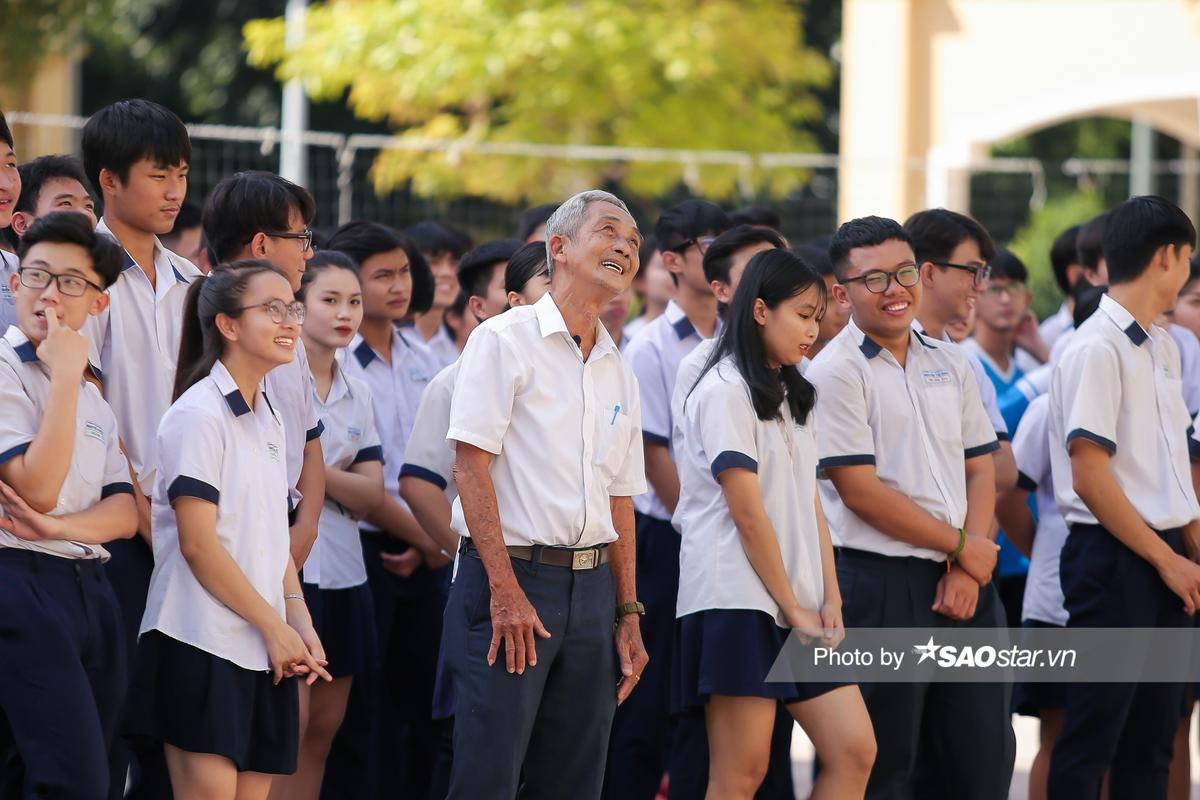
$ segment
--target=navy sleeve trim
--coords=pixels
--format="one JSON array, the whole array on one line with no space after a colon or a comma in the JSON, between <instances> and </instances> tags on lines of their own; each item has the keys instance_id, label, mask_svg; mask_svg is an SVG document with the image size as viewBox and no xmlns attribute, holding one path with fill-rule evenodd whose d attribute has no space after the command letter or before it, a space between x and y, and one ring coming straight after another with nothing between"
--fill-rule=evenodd
<instances>
[{"instance_id":1,"label":"navy sleeve trim","mask_svg":"<svg viewBox=\"0 0 1200 800\"><path fill-rule=\"evenodd\" d=\"M383 462L383 453L381 445L376 445L364 448L359 451L351 463L351 467L355 464L371 461Z\"/></svg>"},{"instance_id":2,"label":"navy sleeve trim","mask_svg":"<svg viewBox=\"0 0 1200 800\"><path fill-rule=\"evenodd\" d=\"M1006 431L996 431L997 440L1000 442L1011 441L1010 433Z\"/></svg>"},{"instance_id":3,"label":"navy sleeve trim","mask_svg":"<svg viewBox=\"0 0 1200 800\"><path fill-rule=\"evenodd\" d=\"M193 497L216 504L219 502L220 493L218 489L203 481L182 474L174 480L168 489L168 499L171 504L180 497Z\"/></svg>"},{"instance_id":4,"label":"navy sleeve trim","mask_svg":"<svg viewBox=\"0 0 1200 800\"><path fill-rule=\"evenodd\" d=\"M1068 433L1065 443L1069 446L1072 441L1078 438L1082 438L1092 442L1106 449L1111 453L1115 453L1117 448L1115 443L1111 440L1081 428L1077 428Z\"/></svg>"},{"instance_id":5,"label":"navy sleeve trim","mask_svg":"<svg viewBox=\"0 0 1200 800\"><path fill-rule=\"evenodd\" d=\"M823 472L830 468L863 465L875 465L876 461L875 456L871 454L859 454L855 455L836 456L820 459L818 465L818 471Z\"/></svg>"},{"instance_id":6,"label":"navy sleeve trim","mask_svg":"<svg viewBox=\"0 0 1200 800\"><path fill-rule=\"evenodd\" d=\"M642 435L645 442L666 447L670 447L670 441L668 437L646 431L643 430Z\"/></svg>"},{"instance_id":7,"label":"navy sleeve trim","mask_svg":"<svg viewBox=\"0 0 1200 800\"><path fill-rule=\"evenodd\" d=\"M734 451L722 451L713 461L710 469L715 480L725 470L736 468L744 469L757 474L758 465L756 460L745 454Z\"/></svg>"},{"instance_id":8,"label":"navy sleeve trim","mask_svg":"<svg viewBox=\"0 0 1200 800\"><path fill-rule=\"evenodd\" d=\"M28 449L31 443L30 441L13 447L1 453L0 454L0 464L5 463L18 455L24 454Z\"/></svg>"},{"instance_id":9,"label":"navy sleeve trim","mask_svg":"<svg viewBox=\"0 0 1200 800\"><path fill-rule=\"evenodd\" d=\"M1000 445L999 440L994 440L988 443L969 448L964 451L964 458L968 459L988 454L1000 450Z\"/></svg>"},{"instance_id":10,"label":"navy sleeve trim","mask_svg":"<svg viewBox=\"0 0 1200 800\"><path fill-rule=\"evenodd\" d=\"M1016 482L1017 487L1028 492L1032 493L1037 490L1037 483L1030 477L1024 473L1018 470L1017 483Z\"/></svg>"},{"instance_id":11,"label":"navy sleeve trim","mask_svg":"<svg viewBox=\"0 0 1200 800\"><path fill-rule=\"evenodd\" d=\"M311 441L319 437L325 429L322 421L318 419L317 425L315 426L306 433L306 442Z\"/></svg>"},{"instance_id":12,"label":"navy sleeve trim","mask_svg":"<svg viewBox=\"0 0 1200 800\"><path fill-rule=\"evenodd\" d=\"M424 480L436 486L441 490L445 490L447 483L444 477L437 473L424 467L409 463L402 464L400 474L400 478L409 477L413 477Z\"/></svg>"},{"instance_id":13,"label":"navy sleeve trim","mask_svg":"<svg viewBox=\"0 0 1200 800\"><path fill-rule=\"evenodd\" d=\"M134 493L132 484L129 482L113 482L102 487L101 500L110 496L120 494L128 494L132 496Z\"/></svg>"}]
</instances>

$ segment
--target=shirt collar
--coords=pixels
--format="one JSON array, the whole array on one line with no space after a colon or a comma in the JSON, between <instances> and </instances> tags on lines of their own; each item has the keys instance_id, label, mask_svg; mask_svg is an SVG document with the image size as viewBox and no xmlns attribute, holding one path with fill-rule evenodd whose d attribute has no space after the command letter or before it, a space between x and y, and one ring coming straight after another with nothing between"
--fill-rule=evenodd
<instances>
[{"instance_id":1,"label":"shirt collar","mask_svg":"<svg viewBox=\"0 0 1200 800\"><path fill-rule=\"evenodd\" d=\"M1148 333L1121 304L1106 293L1101 296L1099 307L1116 326L1121 329L1135 346L1141 346L1150 338Z\"/></svg>"},{"instance_id":2,"label":"shirt collar","mask_svg":"<svg viewBox=\"0 0 1200 800\"><path fill-rule=\"evenodd\" d=\"M533 306L539 323L539 330L543 338L547 338L553 334L558 333L570 336L565 321L550 292L546 292ZM596 319L597 335L594 354L599 356L618 350L606 328Z\"/></svg>"},{"instance_id":3,"label":"shirt collar","mask_svg":"<svg viewBox=\"0 0 1200 800\"><path fill-rule=\"evenodd\" d=\"M344 374L341 365L334 359L334 372L331 387L326 399L322 405L331 405L339 400L344 396L349 396L353 397L352 387Z\"/></svg>"},{"instance_id":4,"label":"shirt collar","mask_svg":"<svg viewBox=\"0 0 1200 800\"><path fill-rule=\"evenodd\" d=\"M36 354L36 348L23 332L15 325L11 325L4 334L4 340L9 343L17 354L22 363L37 363L39 360Z\"/></svg>"},{"instance_id":5,"label":"shirt collar","mask_svg":"<svg viewBox=\"0 0 1200 800\"><path fill-rule=\"evenodd\" d=\"M189 284L189 280L183 275L170 257L170 252L161 243L157 236L154 236L154 261L156 269L164 259L171 266L172 272L177 282L185 285ZM106 234L120 245L120 241L116 239L103 216L96 226L96 232ZM122 272L138 267L136 262L126 249L122 248L125 255Z\"/></svg>"},{"instance_id":6,"label":"shirt collar","mask_svg":"<svg viewBox=\"0 0 1200 800\"><path fill-rule=\"evenodd\" d=\"M224 364L218 360L214 365L209 375L223 396L230 410L236 418L251 412L251 408L247 403L239 388Z\"/></svg>"},{"instance_id":7,"label":"shirt collar","mask_svg":"<svg viewBox=\"0 0 1200 800\"><path fill-rule=\"evenodd\" d=\"M697 330L685 313L678 305L673 298L668 303L664 312L664 315L680 340L683 340L694 334L698 335Z\"/></svg>"},{"instance_id":8,"label":"shirt collar","mask_svg":"<svg viewBox=\"0 0 1200 800\"><path fill-rule=\"evenodd\" d=\"M349 348L361 367L365 368L375 360L383 361L382 357L370 346L361 333L356 335L356 341L352 341ZM410 343L398 326L393 326L392 358L396 359L398 354L411 350L415 347Z\"/></svg>"}]
</instances>

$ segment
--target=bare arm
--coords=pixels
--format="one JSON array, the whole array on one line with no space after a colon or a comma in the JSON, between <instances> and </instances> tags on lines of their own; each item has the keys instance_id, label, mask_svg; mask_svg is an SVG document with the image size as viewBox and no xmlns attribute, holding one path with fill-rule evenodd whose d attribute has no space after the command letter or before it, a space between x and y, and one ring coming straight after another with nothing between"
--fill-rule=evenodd
<instances>
[{"instance_id":1,"label":"bare arm","mask_svg":"<svg viewBox=\"0 0 1200 800\"><path fill-rule=\"evenodd\" d=\"M364 461L352 465L345 470L325 466L325 496L343 507L355 518L363 518L373 510L381 501L384 493L383 464L378 461Z\"/></svg>"},{"instance_id":2,"label":"bare arm","mask_svg":"<svg viewBox=\"0 0 1200 800\"><path fill-rule=\"evenodd\" d=\"M0 529L6 530L20 538L32 541L45 540L68 540L84 544L103 544L117 539L130 537L135 531L137 518L133 496L122 493L111 495L85 510L60 516L51 516L35 511L7 484L0 483L0 502L6 517L0 517Z\"/></svg>"},{"instance_id":3,"label":"bare arm","mask_svg":"<svg viewBox=\"0 0 1200 800\"><path fill-rule=\"evenodd\" d=\"M632 602L637 598L636 575L636 539L634 509L631 496L611 496L610 501L610 513L619 539L610 545L610 567L613 573L618 605ZM623 703L636 686L650 658L645 650L640 631L640 618L638 614L624 614L617 619L614 639L623 677L617 686L617 704Z\"/></svg>"},{"instance_id":4,"label":"bare arm","mask_svg":"<svg viewBox=\"0 0 1200 800\"><path fill-rule=\"evenodd\" d=\"M985 454L976 457L965 459L965 469L966 491L968 508L963 528L969 532L984 531L989 539L995 539L997 530L994 520L996 493L996 485L994 461L990 454ZM1013 486L1016 480L1015 462L1012 458L1011 448L1008 449L1008 457L1013 466ZM1002 450L1008 443L1002 443Z\"/></svg>"},{"instance_id":5,"label":"bare arm","mask_svg":"<svg viewBox=\"0 0 1200 800\"><path fill-rule=\"evenodd\" d=\"M55 375L51 379L47 400L34 438L25 452L15 456L0 465L0 479L11 486L36 512L47 513L54 511L71 463L74 448L75 424L80 383L79 376Z\"/></svg>"},{"instance_id":6,"label":"bare arm","mask_svg":"<svg viewBox=\"0 0 1200 800\"><path fill-rule=\"evenodd\" d=\"M297 482L297 490L303 495L296 509L296 519L290 530L292 557L298 568L303 566L316 539L321 508L324 502L325 482L325 468L320 440L318 436L305 443L302 469Z\"/></svg>"},{"instance_id":7,"label":"bare arm","mask_svg":"<svg viewBox=\"0 0 1200 800\"><path fill-rule=\"evenodd\" d=\"M644 441L644 456L646 477L657 496L669 512L673 514L679 499L680 486L677 467L670 454L669 448L665 445Z\"/></svg>"},{"instance_id":8,"label":"bare arm","mask_svg":"<svg viewBox=\"0 0 1200 800\"><path fill-rule=\"evenodd\" d=\"M408 504L414 516L426 534L446 553L453 553L458 549L460 536L450 528L452 512L451 506L443 491L425 479L409 475L400 478L400 492L402 497Z\"/></svg>"},{"instance_id":9,"label":"bare arm","mask_svg":"<svg viewBox=\"0 0 1200 800\"><path fill-rule=\"evenodd\" d=\"M1024 489L1016 487L1000 493L997 499L996 515L1009 541L1023 554L1028 557L1031 555L1033 542L1036 535L1036 523L1027 502L1030 493Z\"/></svg>"},{"instance_id":10,"label":"bare arm","mask_svg":"<svg viewBox=\"0 0 1200 800\"><path fill-rule=\"evenodd\" d=\"M389 535L407 543L419 551L427 564L432 567L444 566L449 561L441 552L442 548L426 534L411 512L407 509L389 493L385 491L380 502L365 519L382 529Z\"/></svg>"},{"instance_id":11,"label":"bare arm","mask_svg":"<svg viewBox=\"0 0 1200 800\"><path fill-rule=\"evenodd\" d=\"M992 453L994 466L994 486L997 491L1003 491L1016 486L1018 472L1011 444L1007 441L999 441L1000 449Z\"/></svg>"}]
</instances>

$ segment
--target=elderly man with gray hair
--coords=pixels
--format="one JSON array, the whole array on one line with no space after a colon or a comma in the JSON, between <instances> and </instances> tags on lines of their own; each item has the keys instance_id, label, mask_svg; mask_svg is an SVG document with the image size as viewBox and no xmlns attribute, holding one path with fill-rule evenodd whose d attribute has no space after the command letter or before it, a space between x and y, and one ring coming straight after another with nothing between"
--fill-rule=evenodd
<instances>
[{"instance_id":1,"label":"elderly man with gray hair","mask_svg":"<svg viewBox=\"0 0 1200 800\"><path fill-rule=\"evenodd\" d=\"M463 536L458 573L445 611L444 652L457 697L450 798L510 800L516 796L544 798L600 798L612 713L636 686L647 660L638 619L644 609L636 597L633 496L645 491L638 386L632 372L598 318L609 299L628 288L639 267L640 233L624 202L609 193L595 190L579 193L560 206L547 222L547 252L552 288L540 301L486 320L474 331L461 358L447 437L457 450L453 472L460 494L454 505L453 528Z\"/></svg>"}]
</instances>

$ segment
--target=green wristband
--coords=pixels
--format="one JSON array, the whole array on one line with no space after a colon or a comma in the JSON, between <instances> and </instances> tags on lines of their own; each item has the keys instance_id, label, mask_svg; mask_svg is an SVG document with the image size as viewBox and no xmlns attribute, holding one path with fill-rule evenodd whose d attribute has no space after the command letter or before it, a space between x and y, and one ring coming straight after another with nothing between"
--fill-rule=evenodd
<instances>
[{"instance_id":1,"label":"green wristband","mask_svg":"<svg viewBox=\"0 0 1200 800\"><path fill-rule=\"evenodd\" d=\"M959 557L965 546L967 536L963 528L958 528L959 540L957 547L949 554L948 558L950 561L954 561Z\"/></svg>"}]
</instances>

